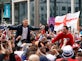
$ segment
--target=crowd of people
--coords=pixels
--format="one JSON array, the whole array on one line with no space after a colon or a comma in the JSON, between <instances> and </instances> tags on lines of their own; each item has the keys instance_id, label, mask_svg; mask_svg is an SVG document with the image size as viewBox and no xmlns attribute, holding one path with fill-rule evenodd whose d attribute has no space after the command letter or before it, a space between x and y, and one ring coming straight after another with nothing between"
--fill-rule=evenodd
<instances>
[{"instance_id":1,"label":"crowd of people","mask_svg":"<svg viewBox=\"0 0 82 61\"><path fill-rule=\"evenodd\" d=\"M54 25L51 24L50 26L48 25L44 25L40 24L40 26L38 28L28 25L28 19L24 19L21 25L15 26L8 26L5 30L5 28L0 29L0 61L82 61L82 35L78 32L72 33L67 26L63 26L61 30L57 31L54 30Z\"/></svg>"}]
</instances>

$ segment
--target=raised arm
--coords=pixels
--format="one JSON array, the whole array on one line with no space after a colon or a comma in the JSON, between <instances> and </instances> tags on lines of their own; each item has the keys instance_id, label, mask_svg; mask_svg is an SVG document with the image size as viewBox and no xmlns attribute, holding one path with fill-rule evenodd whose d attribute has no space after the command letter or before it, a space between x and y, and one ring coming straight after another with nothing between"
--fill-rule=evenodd
<instances>
[{"instance_id":1,"label":"raised arm","mask_svg":"<svg viewBox=\"0 0 82 61\"><path fill-rule=\"evenodd\" d=\"M9 30L17 30L18 28L18 26L8 26Z\"/></svg>"},{"instance_id":2,"label":"raised arm","mask_svg":"<svg viewBox=\"0 0 82 61\"><path fill-rule=\"evenodd\" d=\"M62 35L62 33L58 34L53 40L52 38L52 43L53 43L61 39Z\"/></svg>"},{"instance_id":3,"label":"raised arm","mask_svg":"<svg viewBox=\"0 0 82 61\"><path fill-rule=\"evenodd\" d=\"M40 30L40 28L29 26L30 30Z\"/></svg>"}]
</instances>

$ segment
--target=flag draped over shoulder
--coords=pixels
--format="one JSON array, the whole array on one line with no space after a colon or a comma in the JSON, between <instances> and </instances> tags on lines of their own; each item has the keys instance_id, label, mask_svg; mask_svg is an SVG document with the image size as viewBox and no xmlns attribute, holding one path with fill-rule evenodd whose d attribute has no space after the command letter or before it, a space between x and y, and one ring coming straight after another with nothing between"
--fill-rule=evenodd
<instances>
[{"instance_id":1,"label":"flag draped over shoulder","mask_svg":"<svg viewBox=\"0 0 82 61\"><path fill-rule=\"evenodd\" d=\"M77 28L78 24L77 24L79 17L80 11L79 11L75 13L69 13L65 15L61 16L56 16L55 19L55 23L54 21L55 25L55 29L56 31L61 30L64 25L68 25L66 26L73 28L71 29L77 30Z\"/></svg>"}]
</instances>

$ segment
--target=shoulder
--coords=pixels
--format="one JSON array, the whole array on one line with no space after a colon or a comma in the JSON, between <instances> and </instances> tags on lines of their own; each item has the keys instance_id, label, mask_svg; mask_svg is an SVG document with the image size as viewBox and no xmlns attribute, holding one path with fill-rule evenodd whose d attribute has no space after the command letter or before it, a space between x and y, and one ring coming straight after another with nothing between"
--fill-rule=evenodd
<instances>
[{"instance_id":1,"label":"shoulder","mask_svg":"<svg viewBox=\"0 0 82 61\"><path fill-rule=\"evenodd\" d=\"M18 29L23 27L23 25L17 25L17 27Z\"/></svg>"},{"instance_id":2,"label":"shoulder","mask_svg":"<svg viewBox=\"0 0 82 61\"><path fill-rule=\"evenodd\" d=\"M22 27L24 25L17 25L18 27Z\"/></svg>"},{"instance_id":3,"label":"shoulder","mask_svg":"<svg viewBox=\"0 0 82 61\"><path fill-rule=\"evenodd\" d=\"M65 35L63 34L65 33L62 32L58 33L58 35Z\"/></svg>"},{"instance_id":4,"label":"shoulder","mask_svg":"<svg viewBox=\"0 0 82 61\"><path fill-rule=\"evenodd\" d=\"M68 34L69 36L73 36L73 34L69 32Z\"/></svg>"}]
</instances>

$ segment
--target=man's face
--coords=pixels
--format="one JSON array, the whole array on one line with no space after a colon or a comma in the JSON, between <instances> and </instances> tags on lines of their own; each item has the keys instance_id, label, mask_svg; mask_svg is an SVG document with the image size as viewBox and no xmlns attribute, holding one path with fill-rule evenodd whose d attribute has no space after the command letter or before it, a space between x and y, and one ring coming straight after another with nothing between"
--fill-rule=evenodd
<instances>
[{"instance_id":1,"label":"man's face","mask_svg":"<svg viewBox=\"0 0 82 61\"><path fill-rule=\"evenodd\" d=\"M26 27L28 26L28 20L24 20L23 22L23 26Z\"/></svg>"},{"instance_id":2,"label":"man's face","mask_svg":"<svg viewBox=\"0 0 82 61\"><path fill-rule=\"evenodd\" d=\"M68 30L64 27L63 27L62 31L63 33L67 33Z\"/></svg>"}]
</instances>

